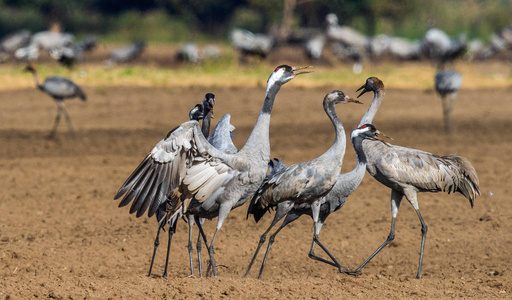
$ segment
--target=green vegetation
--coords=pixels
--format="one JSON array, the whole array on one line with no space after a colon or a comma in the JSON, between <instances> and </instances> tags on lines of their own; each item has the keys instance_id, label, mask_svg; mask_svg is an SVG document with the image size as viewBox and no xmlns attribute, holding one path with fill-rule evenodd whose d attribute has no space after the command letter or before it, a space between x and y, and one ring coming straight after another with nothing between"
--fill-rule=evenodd
<instances>
[{"instance_id":1,"label":"green vegetation","mask_svg":"<svg viewBox=\"0 0 512 300\"><path fill-rule=\"evenodd\" d=\"M135 39L141 39L151 42L170 42L227 40L227 34L232 27L242 27L259 33L281 26L284 4L287 0L133 0L122 1L103 0L0 0L0 37L21 27L36 31L44 30L57 21L66 30L78 35L89 34L98 34L102 41L117 42L124 42ZM354 27L369 35L383 33L401 36L412 39L420 39L431 25L442 29L451 35L465 33L470 39L475 37L487 40L494 31L511 23L512 3L508 0L317 0L315 1L298 1L293 11L292 28L305 27L319 27L324 25L324 18L327 13L334 12L339 16L340 22Z\"/></svg>"}]
</instances>

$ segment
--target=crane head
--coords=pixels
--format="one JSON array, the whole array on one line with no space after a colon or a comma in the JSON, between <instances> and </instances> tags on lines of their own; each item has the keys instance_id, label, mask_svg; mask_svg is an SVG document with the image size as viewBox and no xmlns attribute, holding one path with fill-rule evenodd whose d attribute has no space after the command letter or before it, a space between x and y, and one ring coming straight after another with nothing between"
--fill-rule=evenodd
<instances>
[{"instance_id":1,"label":"crane head","mask_svg":"<svg viewBox=\"0 0 512 300\"><path fill-rule=\"evenodd\" d=\"M361 90L363 91L358 95L357 99L358 98L367 92L371 91L375 92L379 90L383 90L384 89L384 85L382 81L376 77L371 77L367 79L365 84L359 88L356 92L357 92Z\"/></svg>"},{"instance_id":2,"label":"crane head","mask_svg":"<svg viewBox=\"0 0 512 300\"><path fill-rule=\"evenodd\" d=\"M364 139L376 140L381 142L387 146L389 147L391 145L384 141L382 137L384 137L393 140L392 138L381 132L373 125L371 124L365 124L352 131L351 136L351 138L360 137Z\"/></svg>"},{"instance_id":3,"label":"crane head","mask_svg":"<svg viewBox=\"0 0 512 300\"><path fill-rule=\"evenodd\" d=\"M24 71L35 73L37 72L36 67L31 63L27 65L24 69Z\"/></svg>"},{"instance_id":4,"label":"crane head","mask_svg":"<svg viewBox=\"0 0 512 300\"><path fill-rule=\"evenodd\" d=\"M303 74L310 73L313 71L304 71L304 69L306 69L310 67L311 66L301 67L292 67L288 65L280 65L273 71L269 78L267 82L267 88L276 84L280 84L281 85L289 81L298 75Z\"/></svg>"},{"instance_id":5,"label":"crane head","mask_svg":"<svg viewBox=\"0 0 512 300\"><path fill-rule=\"evenodd\" d=\"M334 102L335 104L340 103L354 103L363 104L363 103L347 95L342 91L338 90L334 90L328 94L324 100L324 106L326 102Z\"/></svg>"},{"instance_id":6,"label":"crane head","mask_svg":"<svg viewBox=\"0 0 512 300\"><path fill-rule=\"evenodd\" d=\"M202 104L198 104L190 111L189 116L190 120L194 120L199 121L199 120L204 118L204 111L203 106Z\"/></svg>"},{"instance_id":7,"label":"crane head","mask_svg":"<svg viewBox=\"0 0 512 300\"><path fill-rule=\"evenodd\" d=\"M205 96L204 100L203 98L203 104L204 108L207 108L210 112L211 110L211 116L213 119L213 108L215 104L215 95L212 93L207 93Z\"/></svg>"}]
</instances>

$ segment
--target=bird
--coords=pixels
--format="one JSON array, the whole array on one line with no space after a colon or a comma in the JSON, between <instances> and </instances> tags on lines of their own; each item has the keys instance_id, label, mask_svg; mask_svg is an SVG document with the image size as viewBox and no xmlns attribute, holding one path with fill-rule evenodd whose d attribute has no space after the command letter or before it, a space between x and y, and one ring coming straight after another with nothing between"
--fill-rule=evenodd
<instances>
[{"instance_id":1,"label":"bird","mask_svg":"<svg viewBox=\"0 0 512 300\"><path fill-rule=\"evenodd\" d=\"M383 134L370 124L365 124L352 132L352 136L364 136L362 151L367 158L367 172L381 183L391 189L391 210L392 216L390 233L384 243L367 259L356 269L359 274L369 261L395 238L395 222L401 202L404 196L416 211L420 222L422 235L419 264L416 278L422 278L422 264L425 244L428 227L424 221L419 209L417 194L421 192L435 192L460 193L469 200L471 207L473 207L475 198L480 195L479 180L475 169L468 159L454 154L440 156L423 151L389 144L382 139Z\"/></svg>"},{"instance_id":2,"label":"bird","mask_svg":"<svg viewBox=\"0 0 512 300\"><path fill-rule=\"evenodd\" d=\"M269 54L271 50L274 45L274 38L270 35L259 34L255 34L247 30L236 28L231 31L230 36L233 45L242 55L241 59L245 59L246 56L250 55L257 56L262 59L266 58Z\"/></svg>"},{"instance_id":3,"label":"bird","mask_svg":"<svg viewBox=\"0 0 512 300\"><path fill-rule=\"evenodd\" d=\"M118 48L112 50L109 57L105 62L108 65L131 62L139 57L142 53L146 47L146 43L141 41L136 41L124 47Z\"/></svg>"},{"instance_id":4,"label":"bird","mask_svg":"<svg viewBox=\"0 0 512 300\"><path fill-rule=\"evenodd\" d=\"M463 55L467 48L467 43L465 35L461 35L455 38L450 39L450 38L446 33L439 29L435 28L430 28L426 33L420 44L421 52L428 58L432 60L437 64L437 68L440 70L444 69L446 64L452 62Z\"/></svg>"},{"instance_id":5,"label":"bird","mask_svg":"<svg viewBox=\"0 0 512 300\"><path fill-rule=\"evenodd\" d=\"M444 129L445 133L450 133L451 129L450 125L451 113L453 109L453 106L456 95L462 84L463 79L461 74L459 72L452 70L444 70L439 72L435 76L435 88L438 93L441 97L442 101L444 124ZM446 98L449 94L449 99Z\"/></svg>"},{"instance_id":6,"label":"bird","mask_svg":"<svg viewBox=\"0 0 512 300\"><path fill-rule=\"evenodd\" d=\"M29 43L32 35L30 31L25 29L24 29L13 32L4 37L0 40L0 51L10 53L14 53L18 49L27 46Z\"/></svg>"},{"instance_id":7,"label":"bird","mask_svg":"<svg viewBox=\"0 0 512 300\"><path fill-rule=\"evenodd\" d=\"M366 159L361 151L356 151L361 147L362 139L352 139L352 143L357 156L357 163L355 169L348 173L339 174L336 182L332 188L321 200L317 230L316 234L319 235L322 227L325 221L330 214L338 210L344 205L346 200L355 190L364 178L366 167ZM362 90L358 97L369 91L374 91L374 98L369 108L359 123L361 125L372 121L378 110L384 98L385 92L384 85L381 80L375 77L370 77L362 87L356 91ZM312 217L311 203L303 203L293 207L286 215L285 219L276 232L278 232L283 228L303 215L307 214ZM275 159L269 162L269 166L271 170L269 176L272 176L287 167L279 159ZM328 261L315 255L314 250L315 243L313 240L309 256L310 258L338 267L335 262ZM260 240L256 253L265 241L266 234ZM246 277L256 257L255 254L252 260L245 275ZM352 270L348 269L342 269L346 273L353 274Z\"/></svg>"},{"instance_id":8,"label":"bird","mask_svg":"<svg viewBox=\"0 0 512 300\"><path fill-rule=\"evenodd\" d=\"M349 269L340 265L320 241L317 234L318 230L321 200L332 188L336 182L341 169L346 146L345 130L335 110L335 105L339 103L361 103L339 90L335 90L324 96L323 106L335 129L335 140L332 146L321 156L311 160L292 165L265 180L252 198L248 209L247 216L252 215L257 223L269 209L276 207L276 213L271 224L261 237L257 248L245 275L247 276L266 236L271 229L296 206L308 205L314 222L313 237L313 244L318 244L331 258L340 269L349 271ZM271 247L277 234L282 226L271 235L258 277L260 279Z\"/></svg>"},{"instance_id":9,"label":"bird","mask_svg":"<svg viewBox=\"0 0 512 300\"><path fill-rule=\"evenodd\" d=\"M177 217L166 219L166 205L160 205L156 213L156 216L158 225L157 234L154 243L153 253L148 274L148 278L151 274L153 265L159 243L159 235L160 231L165 225L167 223L169 224L167 253L165 267L162 277L167 277L168 261L169 261L171 241L173 236L176 231ZM197 121L202 120L201 132L205 138L209 136L210 126L210 120L212 116L215 103L215 95L212 93L207 93L201 104L197 104L189 113L189 119ZM189 216L188 220L189 228L189 242L188 247L190 263L191 275L193 277L192 246L192 236L193 216ZM198 247L199 264L200 262L200 241L199 239L197 249Z\"/></svg>"},{"instance_id":10,"label":"bird","mask_svg":"<svg viewBox=\"0 0 512 300\"><path fill-rule=\"evenodd\" d=\"M64 101L65 99L78 98L83 101L86 101L87 97L79 85L66 78L58 76L53 76L46 78L42 85L39 83L38 74L34 65L30 64L26 66L25 71L32 72L36 86L36 87L50 96L54 98L58 106L57 114L54 123L54 125L49 135L50 139L54 137L61 117L61 113L64 113L68 126L72 134L75 135L75 134L70 117L65 108Z\"/></svg>"},{"instance_id":11,"label":"bird","mask_svg":"<svg viewBox=\"0 0 512 300\"><path fill-rule=\"evenodd\" d=\"M197 218L213 218L218 217L216 229L210 243L208 244L200 223L197 224L209 253L209 262L213 275L216 276L215 263L213 251L215 239L225 220L231 210L244 204L257 189L265 177L270 156L269 131L271 112L277 93L283 85L297 76L308 72L305 67L293 67L286 65L280 65L271 74L268 80L264 103L254 127L244 147L235 154L226 154L212 146L201 132L197 121L188 121L175 128L151 150L141 163L120 188L114 199L118 199L124 196L119 205L124 206L132 202L131 212L141 216L147 209L149 218L155 213L160 205L166 205L169 218L179 211L193 215Z\"/></svg>"}]
</instances>

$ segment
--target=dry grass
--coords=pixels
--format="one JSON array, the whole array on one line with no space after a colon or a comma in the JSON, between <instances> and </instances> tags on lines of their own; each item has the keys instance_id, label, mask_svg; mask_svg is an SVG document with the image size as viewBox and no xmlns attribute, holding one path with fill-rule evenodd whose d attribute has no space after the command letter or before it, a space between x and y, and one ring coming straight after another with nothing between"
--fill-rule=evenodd
<instances>
[{"instance_id":1,"label":"dry grass","mask_svg":"<svg viewBox=\"0 0 512 300\"><path fill-rule=\"evenodd\" d=\"M52 75L58 75L70 78L80 85L92 87L114 86L163 87L189 87L193 86L216 87L253 87L264 86L270 72L276 66L269 63L263 63L252 66L240 66L229 61L217 63L213 62L197 66L190 66L182 65L171 67L161 67L155 64L119 66L111 68L106 68L99 63L81 65L71 71L52 63L38 65L41 78ZM314 73L305 76L296 82L297 86L306 88L341 85L346 86L360 86L368 76L376 76L384 80L388 88L417 89L432 89L435 70L430 64L417 62L411 63L402 63L386 62L377 64L373 63L367 63L362 74L352 74L350 65L342 64L335 67L319 66L314 68ZM463 89L488 88L501 88L511 86L510 66L506 63L495 61L493 62L467 63L459 63L454 67L464 75ZM34 87L33 77L22 71L23 66L19 64L3 65L0 71L0 90L16 89Z\"/></svg>"}]
</instances>

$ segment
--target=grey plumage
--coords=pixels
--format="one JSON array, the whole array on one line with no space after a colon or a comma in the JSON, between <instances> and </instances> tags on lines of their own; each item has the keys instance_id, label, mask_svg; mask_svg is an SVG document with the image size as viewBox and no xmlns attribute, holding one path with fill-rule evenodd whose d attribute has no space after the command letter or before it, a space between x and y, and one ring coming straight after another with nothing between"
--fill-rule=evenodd
<instances>
[{"instance_id":1,"label":"grey plumage","mask_svg":"<svg viewBox=\"0 0 512 300\"><path fill-rule=\"evenodd\" d=\"M439 156L419 150L392 145L383 142L380 137L381 133L372 125L364 125L352 133L352 135L360 135L364 137L362 150L367 159L367 171L378 181L391 189L391 204L392 218L390 234L386 240L356 271L361 271L369 261L394 239L395 222L402 198L405 197L415 210L420 220L422 236L419 265L416 277L421 279L421 272L426 235L428 229L420 213L417 197L418 192L445 192L450 193L459 192L467 198L472 206L476 197L480 195L479 182L476 171L467 158L455 155Z\"/></svg>"},{"instance_id":2,"label":"grey plumage","mask_svg":"<svg viewBox=\"0 0 512 300\"><path fill-rule=\"evenodd\" d=\"M167 216L167 208L164 202L162 205L158 206L156 215L158 226L157 234L154 241L154 248L148 276L150 277L159 242L159 235L160 231L165 225L167 223L169 224L168 237L168 243L165 267L163 277L167 277L168 264L169 260L171 241L173 236L176 231L176 225L179 217L183 217L183 214L178 214L171 216ZM211 93L207 93L202 104L197 104L189 113L189 119L196 121L202 120L201 130L205 138L207 138L209 134L212 114L215 103L215 95ZM194 222L194 216L187 214L189 227L189 242L188 247L190 264L191 276L194 276L192 257L192 229ZM199 266L199 270L200 276L202 276L201 259L201 236L198 237L197 247ZM203 223L205 219L201 219L197 222Z\"/></svg>"},{"instance_id":3,"label":"grey plumage","mask_svg":"<svg viewBox=\"0 0 512 300\"><path fill-rule=\"evenodd\" d=\"M66 110L63 102L65 99L78 98L84 101L87 99L86 95L80 87L69 79L58 76L54 76L46 78L42 85L39 82L37 71L34 66L28 65L25 70L33 73L34 80L36 84L37 88L54 98L58 105L58 110L53 129L50 133L50 137L52 137L56 134L57 127L60 121L60 116L63 111L70 130L74 135L74 130L71 123L71 120Z\"/></svg>"},{"instance_id":4,"label":"grey plumage","mask_svg":"<svg viewBox=\"0 0 512 300\"><path fill-rule=\"evenodd\" d=\"M146 43L141 41L135 41L124 47L113 49L110 54L109 59L105 62L109 65L112 64L127 63L132 61L138 58L143 52L146 46Z\"/></svg>"},{"instance_id":5,"label":"grey plumage","mask_svg":"<svg viewBox=\"0 0 512 300\"><path fill-rule=\"evenodd\" d=\"M232 141L231 137L232 133L236 128L230 124L230 118L231 118L230 114L225 114L217 124L212 133L211 137L209 138L209 142L216 148L224 152L229 154L233 154L238 152L238 150Z\"/></svg>"},{"instance_id":6,"label":"grey plumage","mask_svg":"<svg viewBox=\"0 0 512 300\"><path fill-rule=\"evenodd\" d=\"M449 133L451 129L450 123L451 119L451 115L453 108L454 100L458 91L462 84L463 79L461 74L456 71L450 70L445 71L441 71L435 75L435 88L441 97L442 101L444 123L444 127L445 133ZM449 99L446 97L449 96Z\"/></svg>"},{"instance_id":7,"label":"grey plumage","mask_svg":"<svg viewBox=\"0 0 512 300\"><path fill-rule=\"evenodd\" d=\"M231 31L230 36L231 41L233 45L243 56L248 55L254 55L258 56L262 58L266 58L270 52L274 44L274 39L270 36L262 34L255 34L247 30L236 28Z\"/></svg>"},{"instance_id":8,"label":"grey plumage","mask_svg":"<svg viewBox=\"0 0 512 300\"><path fill-rule=\"evenodd\" d=\"M261 237L258 246L245 274L247 276L261 247L265 240L268 233L277 222L284 217L296 206L309 206L314 223L313 244L318 244L333 260L332 264L343 270L349 271L349 269L340 265L321 243L317 237L321 200L332 188L336 182L341 169L346 145L344 128L335 111L334 107L336 103L359 102L347 96L342 92L336 90L326 95L323 103L325 111L331 120L335 129L336 137L335 142L327 152L315 159L293 165L266 178L252 199L248 211L248 215L252 214L257 222L271 208L276 207L276 214L270 226ZM269 252L275 237L283 226L281 226L270 238L258 278L260 278Z\"/></svg>"},{"instance_id":9,"label":"grey plumage","mask_svg":"<svg viewBox=\"0 0 512 300\"><path fill-rule=\"evenodd\" d=\"M148 216L153 215L161 204L166 203L168 217L181 210L184 214L188 213L201 218L218 218L216 230L208 249L213 274L216 275L213 248L216 235L231 210L243 204L256 190L265 176L268 160L270 155L269 136L270 115L276 95L282 85L301 73L298 68L282 65L275 69L267 83L267 90L263 106L255 126L244 147L235 154L226 154L213 147L202 135L197 121L189 121L180 125L155 146L115 195L115 200L123 197L120 207L132 202L131 212L137 212L138 217L148 210Z\"/></svg>"},{"instance_id":10,"label":"grey plumage","mask_svg":"<svg viewBox=\"0 0 512 300\"><path fill-rule=\"evenodd\" d=\"M0 51L10 53L14 53L18 49L27 46L29 43L32 35L29 30L18 30L4 37L0 41Z\"/></svg>"}]
</instances>

